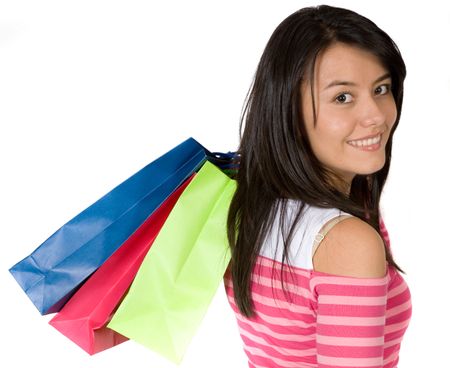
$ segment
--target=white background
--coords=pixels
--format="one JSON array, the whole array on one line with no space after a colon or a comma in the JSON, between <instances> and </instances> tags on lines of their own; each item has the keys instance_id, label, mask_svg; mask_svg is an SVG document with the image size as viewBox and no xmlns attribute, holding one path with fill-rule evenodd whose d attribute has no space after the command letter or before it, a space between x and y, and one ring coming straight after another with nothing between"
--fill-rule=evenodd
<instances>
[{"instance_id":1,"label":"white background","mask_svg":"<svg viewBox=\"0 0 450 368\"><path fill-rule=\"evenodd\" d=\"M175 367L172 363L131 341L91 357L46 323L51 316L41 317L7 270L31 252L59 227L146 164L187 138L192 136L212 151L236 150L238 140L238 121L244 99L263 49L273 31L282 20L300 7L320 4L309 1L68 1L0 1L0 124L1 200L0 315L2 320L0 366L73 367ZM403 341L399 367L449 367L449 247L448 228L449 188L448 184L450 76L449 64L450 9L443 2L397 2L391 0L373 2L351 1L327 1L331 5L348 7L372 19L396 41L404 57L408 71L402 117L394 141L391 171L382 200L382 209L396 260L407 273L404 277L409 284L413 300L413 318ZM190 347L181 367L247 367L235 321L221 288Z\"/></svg>"}]
</instances>

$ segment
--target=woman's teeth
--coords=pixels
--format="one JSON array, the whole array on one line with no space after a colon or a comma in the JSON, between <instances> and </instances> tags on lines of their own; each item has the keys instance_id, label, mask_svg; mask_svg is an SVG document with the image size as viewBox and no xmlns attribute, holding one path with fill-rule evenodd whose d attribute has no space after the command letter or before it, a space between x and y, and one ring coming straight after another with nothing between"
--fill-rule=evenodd
<instances>
[{"instance_id":1,"label":"woman's teeth","mask_svg":"<svg viewBox=\"0 0 450 368\"><path fill-rule=\"evenodd\" d=\"M349 141L348 143L352 145L360 147L361 146L368 146L373 145L379 143L381 139L381 135L377 136L378 137L363 140Z\"/></svg>"}]
</instances>

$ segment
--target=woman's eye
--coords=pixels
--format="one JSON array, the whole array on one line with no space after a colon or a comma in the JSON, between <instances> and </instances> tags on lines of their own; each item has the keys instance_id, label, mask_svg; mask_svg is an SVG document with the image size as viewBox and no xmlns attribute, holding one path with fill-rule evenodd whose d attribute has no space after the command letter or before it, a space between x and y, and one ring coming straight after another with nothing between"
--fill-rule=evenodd
<instances>
[{"instance_id":1,"label":"woman's eye","mask_svg":"<svg viewBox=\"0 0 450 368\"><path fill-rule=\"evenodd\" d=\"M376 93L380 94L384 94L388 93L390 89L390 85L386 84L384 85L382 85L376 88ZM379 91L381 90L382 92Z\"/></svg>"},{"instance_id":2,"label":"woman's eye","mask_svg":"<svg viewBox=\"0 0 450 368\"><path fill-rule=\"evenodd\" d=\"M335 101L340 104L345 104L351 102L352 97L350 93L349 92L345 92L340 94L335 98Z\"/></svg>"}]
</instances>

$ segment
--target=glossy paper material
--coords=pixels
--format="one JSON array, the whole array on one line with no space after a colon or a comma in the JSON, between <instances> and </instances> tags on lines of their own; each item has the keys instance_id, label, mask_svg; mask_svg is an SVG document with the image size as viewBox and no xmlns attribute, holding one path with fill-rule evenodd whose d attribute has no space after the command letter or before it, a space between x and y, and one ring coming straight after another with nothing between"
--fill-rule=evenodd
<instances>
[{"instance_id":1,"label":"glossy paper material","mask_svg":"<svg viewBox=\"0 0 450 368\"><path fill-rule=\"evenodd\" d=\"M235 182L207 161L183 193L169 216L144 260L128 293L114 315L108 327L166 357L176 363L180 362L205 313L221 282L230 258L230 253L226 232L226 223L229 205L235 189Z\"/></svg>"},{"instance_id":2,"label":"glossy paper material","mask_svg":"<svg viewBox=\"0 0 450 368\"><path fill-rule=\"evenodd\" d=\"M195 139L190 138L148 165L118 186L64 225L27 257L9 270L42 315L59 311L78 287L130 236L177 187L202 165L208 152Z\"/></svg>"},{"instance_id":3,"label":"glossy paper material","mask_svg":"<svg viewBox=\"0 0 450 368\"><path fill-rule=\"evenodd\" d=\"M112 313L116 308L129 287L149 249L179 197L195 174L188 178L127 240L83 285L70 299L64 307L50 320L50 324L90 354L99 352L114 346L129 339L106 327Z\"/></svg>"}]
</instances>

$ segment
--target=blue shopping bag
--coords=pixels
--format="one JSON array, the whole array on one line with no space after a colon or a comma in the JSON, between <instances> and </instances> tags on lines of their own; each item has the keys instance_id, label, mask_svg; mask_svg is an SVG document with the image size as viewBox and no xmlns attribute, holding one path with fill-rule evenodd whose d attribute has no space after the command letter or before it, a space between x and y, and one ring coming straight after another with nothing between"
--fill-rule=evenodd
<instances>
[{"instance_id":1,"label":"blue shopping bag","mask_svg":"<svg viewBox=\"0 0 450 368\"><path fill-rule=\"evenodd\" d=\"M210 152L191 137L146 166L102 197L60 228L28 256L12 267L10 272L42 315L58 312L83 282L112 255L112 254L175 190L181 184L208 160L220 167L229 168L229 163L233 156L231 152L224 154Z\"/></svg>"}]
</instances>

